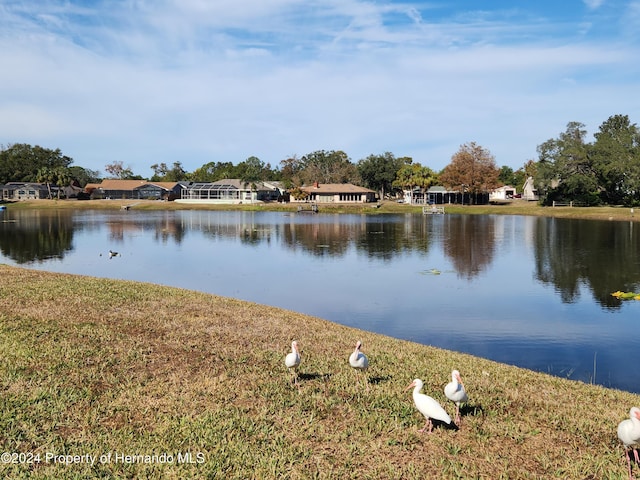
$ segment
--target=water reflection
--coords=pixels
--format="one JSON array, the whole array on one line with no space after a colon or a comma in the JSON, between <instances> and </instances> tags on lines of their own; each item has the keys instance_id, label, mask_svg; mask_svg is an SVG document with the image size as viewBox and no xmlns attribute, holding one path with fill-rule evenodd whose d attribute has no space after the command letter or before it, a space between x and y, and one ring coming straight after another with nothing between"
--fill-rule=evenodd
<instances>
[{"instance_id":1,"label":"water reflection","mask_svg":"<svg viewBox=\"0 0 640 480\"><path fill-rule=\"evenodd\" d=\"M385 218L375 218L364 216L351 216L347 221L338 214L325 219L321 222L313 221L301 222L296 219L283 226L284 242L290 249L300 249L315 256L345 256L352 246L359 253L369 258L385 261L391 261L396 256L401 255L405 252L427 252L431 239L426 225L422 218L414 216Z\"/></svg>"},{"instance_id":2,"label":"water reflection","mask_svg":"<svg viewBox=\"0 0 640 480\"><path fill-rule=\"evenodd\" d=\"M619 222L549 219L538 218L534 229L536 276L541 282L553 285L565 303L573 303L579 298L581 287L586 286L600 305L607 308L618 308L622 301L610 295L615 291L638 291L639 283L640 249L640 237L633 232L633 223Z\"/></svg>"},{"instance_id":3,"label":"water reflection","mask_svg":"<svg viewBox=\"0 0 640 480\"><path fill-rule=\"evenodd\" d=\"M109 232L109 240L115 244L122 243L127 236L145 236L151 231L153 240L165 244L171 241L179 245L182 241L186 232L185 226L180 222L169 212L153 212L153 215L143 216L133 216L128 213L108 216L106 222ZM105 219L100 215L93 219L99 224Z\"/></svg>"},{"instance_id":4,"label":"water reflection","mask_svg":"<svg viewBox=\"0 0 640 480\"><path fill-rule=\"evenodd\" d=\"M20 265L62 258L73 249L74 232L102 230L106 225L109 243L121 244L128 238L139 236L163 244L181 244L189 233L200 232L208 238L235 239L246 245L258 246L274 242L293 251L300 251L318 257L343 257L353 248L358 253L376 261L391 262L399 256L414 253L427 255L435 242L460 278L470 280L490 269L498 248L506 248L515 235L519 242L534 244L535 276L542 283L552 285L565 303L574 303L579 299L583 285L588 287L597 303L607 308L618 308L623 302L610 294L616 290L639 291L640 237L633 232L633 223L573 220L546 218L526 218L525 229L520 232L513 231L513 223L503 216L471 216L459 215L437 216L409 215L373 216L359 215L314 215L244 212L160 212L135 213L46 211L18 211L4 212L0 224L0 252Z\"/></svg>"},{"instance_id":5,"label":"water reflection","mask_svg":"<svg viewBox=\"0 0 640 480\"><path fill-rule=\"evenodd\" d=\"M484 270L489 267L493 259L496 239L496 233L495 216L454 216L452 221L446 222L442 236L444 240L444 252L450 258L459 276L470 279L478 275Z\"/></svg>"},{"instance_id":6,"label":"water reflection","mask_svg":"<svg viewBox=\"0 0 640 480\"><path fill-rule=\"evenodd\" d=\"M640 391L640 372L628 372L627 364L638 352L640 341L627 333L637 326L638 302L623 302L611 296L613 290L640 291L640 244L632 224L528 217L444 215L321 215L273 212L13 211L0 213L0 258L2 262L47 270L167 284L295 310L363 329L481 356L563 376L592 382L596 357L599 384ZM104 256L110 248L123 255L110 261Z\"/></svg>"},{"instance_id":7,"label":"water reflection","mask_svg":"<svg viewBox=\"0 0 640 480\"><path fill-rule=\"evenodd\" d=\"M12 259L18 264L26 264L34 262L42 262L52 258L63 259L66 253L72 250L74 231L72 217L65 212L38 211L34 212L28 211L17 211L8 216L4 211L0 216L0 251L5 256Z\"/></svg>"}]
</instances>

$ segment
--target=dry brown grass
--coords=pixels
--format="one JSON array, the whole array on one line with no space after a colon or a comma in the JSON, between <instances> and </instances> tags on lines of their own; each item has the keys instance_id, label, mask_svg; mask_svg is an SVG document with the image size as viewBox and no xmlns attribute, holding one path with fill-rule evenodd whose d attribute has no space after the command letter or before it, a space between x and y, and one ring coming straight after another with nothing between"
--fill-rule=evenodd
<instances>
[{"instance_id":1,"label":"dry brown grass","mask_svg":"<svg viewBox=\"0 0 640 480\"><path fill-rule=\"evenodd\" d=\"M626 464L616 438L616 425L640 399L637 395L561 379L465 355L364 332L288 311L201 293L146 284L39 272L0 265L0 355L1 394L0 435L3 451L78 454L116 452L147 455L184 452L203 453L202 464L127 464L111 462L97 465L0 464L0 471L10 478L292 478L626 478ZM423 422L404 388L417 376L425 381L425 392L440 400L451 413L442 391L453 367L461 370L470 398L459 430L437 429L430 435L416 432ZM359 386L346 358L359 338L370 360L369 393ZM283 360L292 339L297 339L302 349L301 388L292 387Z\"/></svg>"}]
</instances>

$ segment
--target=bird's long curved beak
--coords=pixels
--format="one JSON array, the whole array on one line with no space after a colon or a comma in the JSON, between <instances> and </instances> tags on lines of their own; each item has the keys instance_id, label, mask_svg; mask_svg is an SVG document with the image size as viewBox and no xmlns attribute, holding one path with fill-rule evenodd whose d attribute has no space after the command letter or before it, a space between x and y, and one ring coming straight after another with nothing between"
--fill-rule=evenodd
<instances>
[{"instance_id":1,"label":"bird's long curved beak","mask_svg":"<svg viewBox=\"0 0 640 480\"><path fill-rule=\"evenodd\" d=\"M415 387L415 382L412 382L411 384L406 387L404 391L406 391L410 389L411 388Z\"/></svg>"}]
</instances>

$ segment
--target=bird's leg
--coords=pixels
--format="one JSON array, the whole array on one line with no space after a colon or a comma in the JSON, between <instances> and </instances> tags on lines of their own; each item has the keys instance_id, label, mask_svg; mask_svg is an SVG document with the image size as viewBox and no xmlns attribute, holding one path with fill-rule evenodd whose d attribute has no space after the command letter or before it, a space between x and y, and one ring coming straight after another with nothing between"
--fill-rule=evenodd
<instances>
[{"instance_id":1,"label":"bird's leg","mask_svg":"<svg viewBox=\"0 0 640 480\"><path fill-rule=\"evenodd\" d=\"M460 408L459 404L456 404L456 424L458 424L459 425L461 421Z\"/></svg>"},{"instance_id":2,"label":"bird's leg","mask_svg":"<svg viewBox=\"0 0 640 480\"><path fill-rule=\"evenodd\" d=\"M433 428L433 424L430 418L428 418L423 428L418 431L421 433L423 433L428 427L428 433L431 433Z\"/></svg>"},{"instance_id":3,"label":"bird's leg","mask_svg":"<svg viewBox=\"0 0 640 480\"><path fill-rule=\"evenodd\" d=\"M361 382L362 382L364 378L364 381L366 385L366 390L368 393L369 389L369 384L368 379L365 373L360 371L355 371L356 377L356 382L355 382L358 388L358 391L361 386Z\"/></svg>"},{"instance_id":4,"label":"bird's leg","mask_svg":"<svg viewBox=\"0 0 640 480\"><path fill-rule=\"evenodd\" d=\"M369 381L366 373L364 372L362 372L362 374L363 375L358 375L358 377L362 376L363 379L365 383L366 390L367 394L369 391Z\"/></svg>"},{"instance_id":5,"label":"bird's leg","mask_svg":"<svg viewBox=\"0 0 640 480\"><path fill-rule=\"evenodd\" d=\"M638 452L636 448L633 448L634 460L635 458L636 464L640 465L640 460Z\"/></svg>"},{"instance_id":6,"label":"bird's leg","mask_svg":"<svg viewBox=\"0 0 640 480\"><path fill-rule=\"evenodd\" d=\"M633 480L630 457L629 453L629 449L625 447L624 449L625 451L625 456L627 460L628 466L628 468L629 480Z\"/></svg>"}]
</instances>

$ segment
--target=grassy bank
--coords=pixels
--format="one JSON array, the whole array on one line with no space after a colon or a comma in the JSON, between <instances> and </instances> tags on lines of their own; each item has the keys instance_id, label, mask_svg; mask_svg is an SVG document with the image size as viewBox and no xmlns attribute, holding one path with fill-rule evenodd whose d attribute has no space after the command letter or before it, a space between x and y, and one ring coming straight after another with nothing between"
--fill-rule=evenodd
<instances>
[{"instance_id":1,"label":"grassy bank","mask_svg":"<svg viewBox=\"0 0 640 480\"><path fill-rule=\"evenodd\" d=\"M0 265L0 400L0 435L3 452L20 452L24 461L40 456L40 463L0 463L0 474L7 478L382 478L626 478L626 463L616 437L616 426L640 400L637 395L561 379L465 355L355 330L297 313L200 293L146 284L40 272ZM426 391L453 413L453 405L446 404L442 391L454 367L461 370L470 398L459 430L438 428L431 434L417 432L424 422L404 388L416 377L424 379ZM371 364L368 393L346 362L357 338L362 340ZM301 388L291 386L283 361L293 338L302 348ZM54 455L79 455L70 465L53 462L65 459ZM89 455L97 458L91 467Z\"/></svg>"},{"instance_id":2,"label":"grassy bank","mask_svg":"<svg viewBox=\"0 0 640 480\"><path fill-rule=\"evenodd\" d=\"M20 209L91 209L119 210L124 206L130 206L130 210L234 210L257 211L278 211L295 212L299 206L292 204L281 204L277 203L263 204L221 205L194 205L171 202L136 200L95 200L87 201L65 200L39 200L35 201L25 201L8 204L7 208ZM566 218L581 218L586 219L640 221L640 208L632 213L631 209L624 207L542 207L533 202L517 201L507 205L483 205L479 206L461 205L445 205L445 213L456 214L533 215ZM402 213L422 213L422 206L400 204L390 201L383 201L380 205L374 204L337 204L319 205L319 213L346 213L369 214Z\"/></svg>"}]
</instances>

